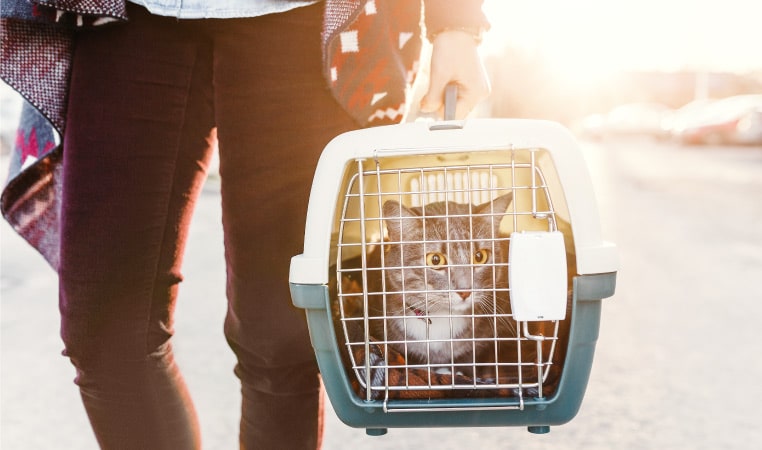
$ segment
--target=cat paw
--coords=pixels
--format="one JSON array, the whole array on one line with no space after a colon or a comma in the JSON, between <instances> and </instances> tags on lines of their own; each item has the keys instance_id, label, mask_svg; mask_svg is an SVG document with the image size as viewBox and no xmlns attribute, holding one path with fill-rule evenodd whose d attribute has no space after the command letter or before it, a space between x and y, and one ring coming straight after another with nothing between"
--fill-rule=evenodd
<instances>
[{"instance_id":1,"label":"cat paw","mask_svg":"<svg viewBox=\"0 0 762 450\"><path fill-rule=\"evenodd\" d=\"M537 398L541 396L538 389L534 387L530 388L515 388L511 390L513 396L517 397L530 398Z\"/></svg>"}]
</instances>

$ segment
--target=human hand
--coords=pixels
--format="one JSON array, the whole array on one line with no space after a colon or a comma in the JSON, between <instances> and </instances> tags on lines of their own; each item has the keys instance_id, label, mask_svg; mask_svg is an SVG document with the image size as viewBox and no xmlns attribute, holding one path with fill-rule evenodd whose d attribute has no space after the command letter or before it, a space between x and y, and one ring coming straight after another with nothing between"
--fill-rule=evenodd
<instances>
[{"instance_id":1,"label":"human hand","mask_svg":"<svg viewBox=\"0 0 762 450\"><path fill-rule=\"evenodd\" d=\"M450 83L458 84L458 97L456 107L456 119L464 119L476 105L490 93L490 84L481 58L478 52L478 42L472 34L466 31L456 30L447 30L438 34L433 42L430 71L430 80L428 90L422 99L420 107L422 113L435 113L442 118L444 110L444 97L445 87Z\"/></svg>"}]
</instances>

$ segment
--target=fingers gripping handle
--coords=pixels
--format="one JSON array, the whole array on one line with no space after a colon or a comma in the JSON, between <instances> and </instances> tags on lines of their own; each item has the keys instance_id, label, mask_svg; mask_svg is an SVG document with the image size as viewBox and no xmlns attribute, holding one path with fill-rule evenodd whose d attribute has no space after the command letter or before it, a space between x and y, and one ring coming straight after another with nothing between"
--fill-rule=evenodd
<instances>
[{"instance_id":1,"label":"fingers gripping handle","mask_svg":"<svg viewBox=\"0 0 762 450\"><path fill-rule=\"evenodd\" d=\"M454 129L458 129L462 128L462 123L455 122L456 114L456 109L458 93L458 86L454 83L450 83L445 87L444 110L444 122L435 123L428 128L432 131Z\"/></svg>"}]
</instances>

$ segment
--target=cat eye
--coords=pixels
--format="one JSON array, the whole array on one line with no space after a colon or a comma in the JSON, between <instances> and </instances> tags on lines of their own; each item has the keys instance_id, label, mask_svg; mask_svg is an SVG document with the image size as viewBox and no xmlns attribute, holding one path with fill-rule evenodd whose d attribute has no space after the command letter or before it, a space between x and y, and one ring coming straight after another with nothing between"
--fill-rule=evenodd
<instances>
[{"instance_id":1,"label":"cat eye","mask_svg":"<svg viewBox=\"0 0 762 450\"><path fill-rule=\"evenodd\" d=\"M489 259L490 254L490 250L486 249L480 249L473 254L473 264L485 264Z\"/></svg>"},{"instance_id":2,"label":"cat eye","mask_svg":"<svg viewBox=\"0 0 762 450\"><path fill-rule=\"evenodd\" d=\"M426 255L426 261L427 265L437 269L445 268L444 267L447 263L447 259L445 255L441 253L437 252L433 252Z\"/></svg>"}]
</instances>

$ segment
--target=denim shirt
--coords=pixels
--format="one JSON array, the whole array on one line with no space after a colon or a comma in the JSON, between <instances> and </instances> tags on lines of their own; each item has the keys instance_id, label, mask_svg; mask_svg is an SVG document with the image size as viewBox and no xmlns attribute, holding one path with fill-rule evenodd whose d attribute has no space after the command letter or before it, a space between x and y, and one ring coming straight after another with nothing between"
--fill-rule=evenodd
<instances>
[{"instance_id":1,"label":"denim shirt","mask_svg":"<svg viewBox=\"0 0 762 450\"><path fill-rule=\"evenodd\" d=\"M143 6L153 14L165 16L176 17L182 19L255 17L267 14L282 12L299 7L316 3L321 0L129 0L130 2Z\"/></svg>"}]
</instances>

